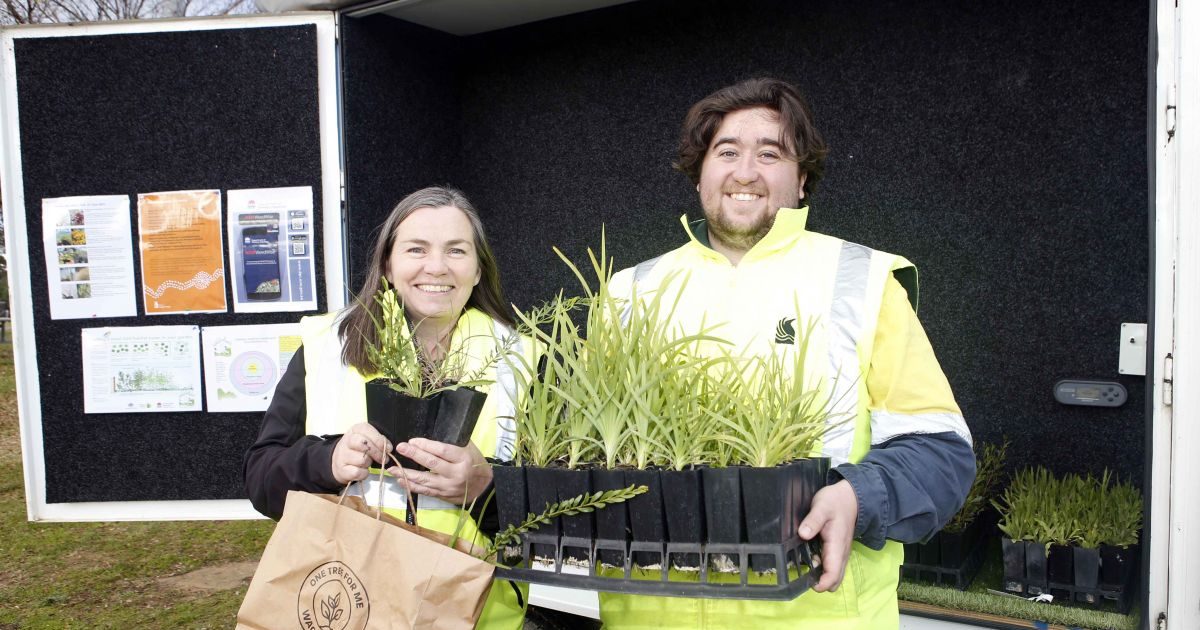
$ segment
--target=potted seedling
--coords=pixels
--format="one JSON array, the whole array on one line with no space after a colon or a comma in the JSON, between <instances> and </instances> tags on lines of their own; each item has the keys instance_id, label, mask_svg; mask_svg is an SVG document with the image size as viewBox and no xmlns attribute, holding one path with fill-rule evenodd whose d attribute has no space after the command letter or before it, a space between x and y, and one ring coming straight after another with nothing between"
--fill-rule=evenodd
<instances>
[{"instance_id":1,"label":"potted seedling","mask_svg":"<svg viewBox=\"0 0 1200 630\"><path fill-rule=\"evenodd\" d=\"M368 357L378 376L366 384L367 420L396 446L418 436L463 447L469 440L487 395L475 388L491 384L487 373L501 358L509 353L517 340L515 333L506 339L497 341L489 334L471 334L466 330L460 347L436 363L424 360L416 346L402 304L384 279L382 287L373 297L379 313L368 310L374 326L363 334L368 336L366 346ZM471 370L466 367L469 352L481 360L478 369ZM398 456L405 468L424 470L414 462Z\"/></svg>"},{"instance_id":2,"label":"potted seedling","mask_svg":"<svg viewBox=\"0 0 1200 630\"><path fill-rule=\"evenodd\" d=\"M1035 520L1038 508L1036 490L1040 476L1034 469L1024 469L1015 475L999 501L991 501L1001 516L998 526L1003 535L1002 546L1004 565L1005 590L1016 593L1040 594L1046 586L1045 561L1045 544L1034 540L1038 530ZM1050 474L1043 469L1041 477L1043 482Z\"/></svg>"},{"instance_id":3,"label":"potted seedling","mask_svg":"<svg viewBox=\"0 0 1200 630\"><path fill-rule=\"evenodd\" d=\"M812 457L817 451L817 442L830 428L849 419L835 416L832 394L823 392L819 383L810 383L806 378L805 363L809 339L816 322L811 322L799 334L795 348L749 359L740 373L741 378L729 405L722 405L731 411L727 416L710 410L721 431L714 438L731 446L735 461L746 466L740 473L747 542L754 544L781 543L796 535L799 523L807 514L807 506L817 488L805 488L818 480L817 486L823 485L829 459ZM774 558L753 554L749 560L756 571L786 570L773 565Z\"/></svg>"},{"instance_id":4,"label":"potted seedling","mask_svg":"<svg viewBox=\"0 0 1200 630\"><path fill-rule=\"evenodd\" d=\"M1105 519L1102 526L1099 549L1101 560L1100 585L1104 590L1127 592L1137 563L1139 534L1141 528L1143 512L1143 503L1141 493L1128 482L1118 482L1108 488L1105 494Z\"/></svg>"}]
</instances>

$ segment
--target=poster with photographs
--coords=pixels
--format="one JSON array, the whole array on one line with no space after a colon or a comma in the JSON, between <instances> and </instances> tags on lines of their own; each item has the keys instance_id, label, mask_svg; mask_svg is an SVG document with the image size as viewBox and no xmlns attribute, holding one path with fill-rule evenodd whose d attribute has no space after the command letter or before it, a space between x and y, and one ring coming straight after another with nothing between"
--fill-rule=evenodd
<instances>
[{"instance_id":1,"label":"poster with photographs","mask_svg":"<svg viewBox=\"0 0 1200 630\"><path fill-rule=\"evenodd\" d=\"M201 359L198 327L185 325L82 329L81 335L84 394L84 413L108 413L201 411Z\"/></svg>"},{"instance_id":2,"label":"poster with photographs","mask_svg":"<svg viewBox=\"0 0 1200 630\"><path fill-rule=\"evenodd\" d=\"M77 319L103 317L132 317L137 315L134 279L129 196L89 196L42 199L42 220L47 284L52 319Z\"/></svg>"}]
</instances>

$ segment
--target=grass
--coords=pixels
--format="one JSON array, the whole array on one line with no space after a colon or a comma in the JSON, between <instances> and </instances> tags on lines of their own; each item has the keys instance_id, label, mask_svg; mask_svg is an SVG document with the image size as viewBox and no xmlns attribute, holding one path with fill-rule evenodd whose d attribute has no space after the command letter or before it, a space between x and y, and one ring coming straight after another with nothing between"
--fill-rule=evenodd
<instances>
[{"instance_id":1,"label":"grass","mask_svg":"<svg viewBox=\"0 0 1200 630\"><path fill-rule=\"evenodd\" d=\"M11 344L0 344L0 547L6 562L0 565L0 630L20 628L232 628L247 585L245 580L238 586L221 590L195 589L182 590L163 581L200 569L258 560L275 523L269 521L101 523L35 523L27 522Z\"/></svg>"}]
</instances>

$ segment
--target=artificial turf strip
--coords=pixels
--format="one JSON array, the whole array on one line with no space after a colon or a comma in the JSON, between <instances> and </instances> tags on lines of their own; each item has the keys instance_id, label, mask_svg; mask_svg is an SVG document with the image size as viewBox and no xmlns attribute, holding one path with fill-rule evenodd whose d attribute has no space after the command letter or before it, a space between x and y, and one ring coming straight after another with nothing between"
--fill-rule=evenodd
<instances>
[{"instance_id":1,"label":"artificial turf strip","mask_svg":"<svg viewBox=\"0 0 1200 630\"><path fill-rule=\"evenodd\" d=\"M987 593L972 592L905 581L901 581L898 591L899 598L905 602L916 602L948 609L1006 617L1016 620L1037 621L1074 628L1085 628L1091 630L1137 630L1138 616L1135 611L1129 615L1051 604L1039 603Z\"/></svg>"}]
</instances>

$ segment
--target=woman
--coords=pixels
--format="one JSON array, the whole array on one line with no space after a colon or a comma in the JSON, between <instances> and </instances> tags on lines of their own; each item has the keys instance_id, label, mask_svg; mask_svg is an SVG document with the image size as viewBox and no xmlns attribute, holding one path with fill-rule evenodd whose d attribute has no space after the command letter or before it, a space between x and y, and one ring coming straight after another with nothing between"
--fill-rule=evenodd
<instances>
[{"instance_id":1,"label":"woman","mask_svg":"<svg viewBox=\"0 0 1200 630\"><path fill-rule=\"evenodd\" d=\"M507 361L487 362L487 353L512 334L515 325L501 290L496 263L476 211L460 191L446 188L426 188L409 195L395 207L384 223L372 251L365 282L356 302L339 312L302 319L302 344L276 389L257 440L244 457L246 491L257 510L272 518L280 518L288 489L325 493L339 492L349 482L364 480L362 494L369 503L376 500L378 477L369 474L393 447L366 419L365 384L375 372L366 350L376 339L374 323L382 311L373 297L385 278L403 307L421 361L434 366L449 356L465 358L467 371L488 367L493 384L487 389L487 398L471 438L465 447L419 438L395 446L398 453L424 466L427 471L406 471L407 482L391 464L384 486L386 510L404 517L406 488L418 496L417 521L421 526L451 533L465 520L463 536L471 537L478 524L465 508L490 491L492 473L486 458L511 459L513 436L514 385ZM478 627L516 628L522 626L521 593L509 587L492 588ZM529 342L518 342L516 352L530 347Z\"/></svg>"}]
</instances>

